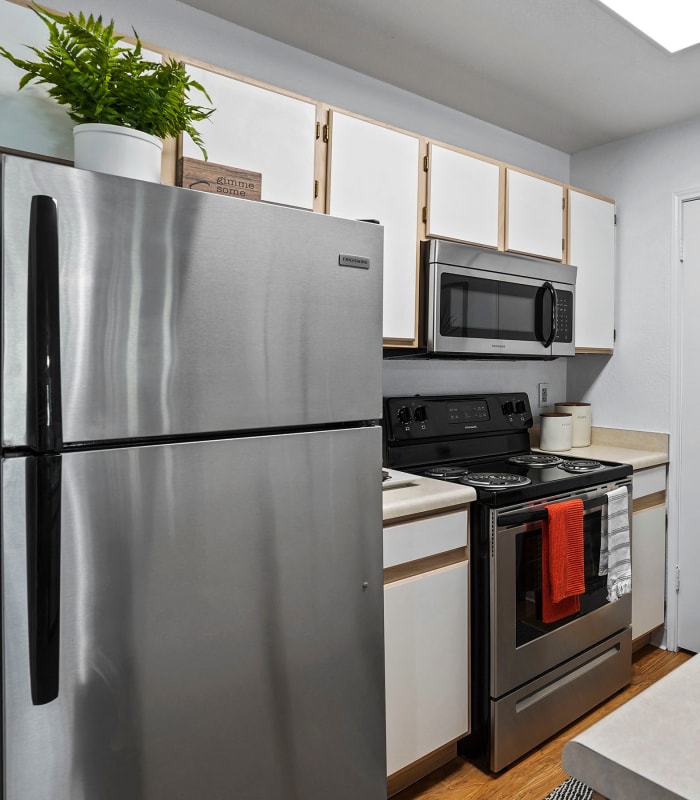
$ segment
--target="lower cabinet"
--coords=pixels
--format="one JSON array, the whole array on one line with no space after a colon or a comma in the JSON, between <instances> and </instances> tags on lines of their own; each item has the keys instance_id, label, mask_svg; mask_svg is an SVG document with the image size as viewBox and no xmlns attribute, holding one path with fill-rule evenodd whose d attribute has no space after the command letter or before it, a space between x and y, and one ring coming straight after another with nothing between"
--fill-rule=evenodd
<instances>
[{"instance_id":1,"label":"lower cabinet","mask_svg":"<svg viewBox=\"0 0 700 800\"><path fill-rule=\"evenodd\" d=\"M468 608L469 576L467 514L460 511L385 528L385 648L388 788L391 795L456 756L456 741L469 732L469 629ZM413 560L387 564L404 558Z\"/></svg>"},{"instance_id":2,"label":"lower cabinet","mask_svg":"<svg viewBox=\"0 0 700 800\"><path fill-rule=\"evenodd\" d=\"M632 636L635 641L662 625L665 619L666 532L666 466L659 466L634 473L633 486L632 553Z\"/></svg>"}]
</instances>

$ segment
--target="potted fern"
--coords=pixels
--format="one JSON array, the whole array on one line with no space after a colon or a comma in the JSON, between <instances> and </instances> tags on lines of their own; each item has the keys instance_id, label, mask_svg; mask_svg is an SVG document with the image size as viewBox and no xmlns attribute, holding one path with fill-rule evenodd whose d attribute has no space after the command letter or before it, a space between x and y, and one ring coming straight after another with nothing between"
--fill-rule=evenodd
<instances>
[{"instance_id":1,"label":"potted fern","mask_svg":"<svg viewBox=\"0 0 700 800\"><path fill-rule=\"evenodd\" d=\"M0 55L25 72L19 83L19 90L32 81L48 85L48 95L68 109L68 115L76 124L74 131L75 166L155 181L160 181L162 139L186 132L199 147L205 160L207 155L201 135L193 124L208 118L215 110L189 102L188 95L191 90L199 91L211 103L210 97L203 86L188 75L184 65L172 59L161 62L148 61L143 57L141 41L134 31L136 44L132 47L120 45L123 37L114 34L114 20L104 26L101 17L68 14L64 16L35 5L31 8L47 26L50 40L44 48L30 47L36 57L35 61L19 58L0 46ZM94 140L95 133L100 138L96 150Z\"/></svg>"}]
</instances>

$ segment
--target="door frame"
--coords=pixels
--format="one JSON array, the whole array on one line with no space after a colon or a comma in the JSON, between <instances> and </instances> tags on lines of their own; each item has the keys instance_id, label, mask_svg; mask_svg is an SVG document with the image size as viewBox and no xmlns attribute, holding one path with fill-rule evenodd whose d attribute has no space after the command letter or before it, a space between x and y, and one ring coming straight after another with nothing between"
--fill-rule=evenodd
<instances>
[{"instance_id":1,"label":"door frame","mask_svg":"<svg viewBox=\"0 0 700 800\"><path fill-rule=\"evenodd\" d=\"M676 589L677 569L679 565L680 524L680 487L679 472L682 453L682 437L683 427L680 413L683 378L683 361L681 356L683 309L682 284L680 278L680 265L682 261L683 226L683 203L700 199L700 186L673 193L672 202L670 296L669 318L671 361L669 467L668 480L667 529L666 619L666 623L662 645L673 651L678 651L678 593Z\"/></svg>"}]
</instances>

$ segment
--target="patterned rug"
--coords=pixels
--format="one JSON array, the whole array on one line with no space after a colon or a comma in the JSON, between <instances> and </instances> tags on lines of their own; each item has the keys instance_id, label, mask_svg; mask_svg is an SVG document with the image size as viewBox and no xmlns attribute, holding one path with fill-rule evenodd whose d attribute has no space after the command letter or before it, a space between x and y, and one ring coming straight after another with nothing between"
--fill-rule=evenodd
<instances>
[{"instance_id":1,"label":"patterned rug","mask_svg":"<svg viewBox=\"0 0 700 800\"><path fill-rule=\"evenodd\" d=\"M592 790L580 781L572 777L570 777L548 795L544 800L591 800L592 796Z\"/></svg>"}]
</instances>

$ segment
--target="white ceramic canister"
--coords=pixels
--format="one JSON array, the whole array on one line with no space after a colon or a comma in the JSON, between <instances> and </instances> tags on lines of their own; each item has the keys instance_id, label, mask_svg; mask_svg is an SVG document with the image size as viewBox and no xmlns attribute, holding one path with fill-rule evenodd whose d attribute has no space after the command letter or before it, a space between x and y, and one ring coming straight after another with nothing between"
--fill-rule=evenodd
<instances>
[{"instance_id":1,"label":"white ceramic canister","mask_svg":"<svg viewBox=\"0 0 700 800\"><path fill-rule=\"evenodd\" d=\"M590 446L591 442L591 436L592 416L590 403L574 402L564 402L560 403L555 403L555 409L560 412L572 414L572 447L583 447Z\"/></svg>"},{"instance_id":2,"label":"white ceramic canister","mask_svg":"<svg viewBox=\"0 0 700 800\"><path fill-rule=\"evenodd\" d=\"M571 449L572 445L572 414L558 411L554 412L545 412L540 415L540 449L547 451L565 451Z\"/></svg>"}]
</instances>

